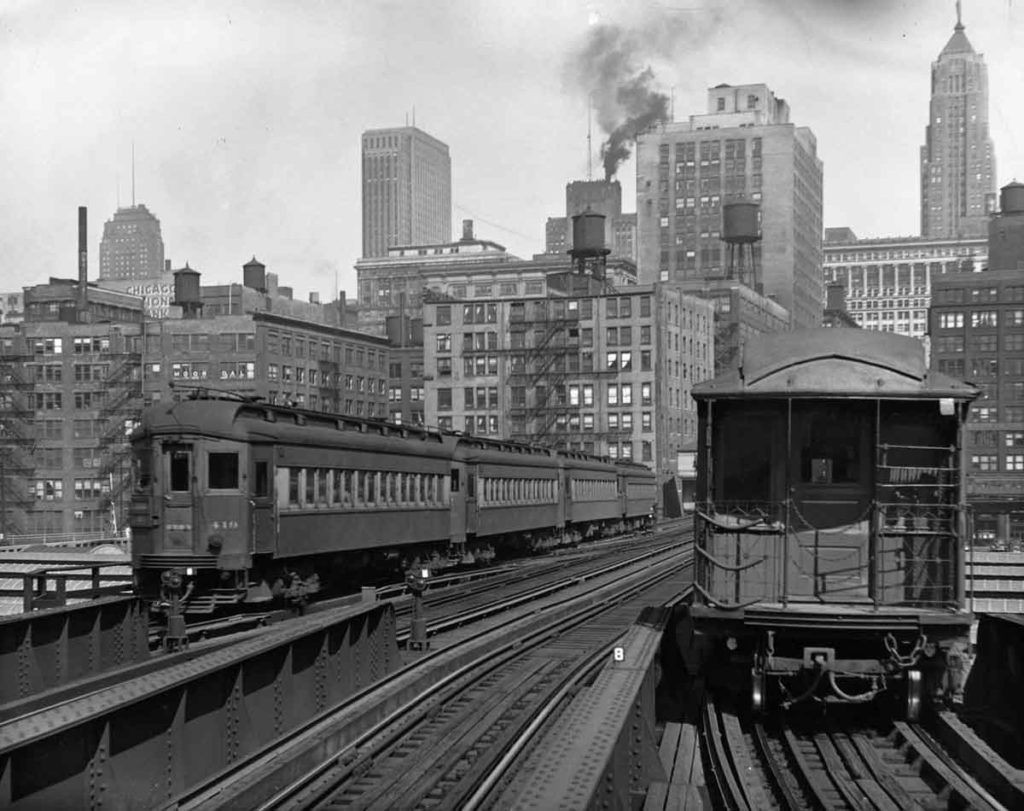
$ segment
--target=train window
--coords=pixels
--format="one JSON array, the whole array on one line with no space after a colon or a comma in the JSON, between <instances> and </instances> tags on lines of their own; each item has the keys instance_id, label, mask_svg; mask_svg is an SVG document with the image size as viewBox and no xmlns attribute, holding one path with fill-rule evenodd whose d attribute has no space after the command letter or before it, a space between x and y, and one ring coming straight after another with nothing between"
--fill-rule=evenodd
<instances>
[{"instance_id":1,"label":"train window","mask_svg":"<svg viewBox=\"0 0 1024 811\"><path fill-rule=\"evenodd\" d=\"M315 503L315 492L316 481L315 470L311 468L305 468L304 505L311 506Z\"/></svg>"},{"instance_id":2,"label":"train window","mask_svg":"<svg viewBox=\"0 0 1024 811\"><path fill-rule=\"evenodd\" d=\"M170 450L170 490L178 492L188 492L190 489L190 463L191 455L189 450L179 448Z\"/></svg>"},{"instance_id":3,"label":"train window","mask_svg":"<svg viewBox=\"0 0 1024 811\"><path fill-rule=\"evenodd\" d=\"M363 471L352 471L353 481L353 503L356 507L365 505L365 475Z\"/></svg>"},{"instance_id":4,"label":"train window","mask_svg":"<svg viewBox=\"0 0 1024 811\"><path fill-rule=\"evenodd\" d=\"M352 483L353 471L349 470L344 470L336 478L336 482L340 482L340 487L341 491L339 501L346 506L352 506L353 502L353 487Z\"/></svg>"},{"instance_id":5,"label":"train window","mask_svg":"<svg viewBox=\"0 0 1024 811\"><path fill-rule=\"evenodd\" d=\"M467 497L472 498L476 496L475 480L475 476L471 473L467 473L466 478L466 485Z\"/></svg>"},{"instance_id":6,"label":"train window","mask_svg":"<svg viewBox=\"0 0 1024 811\"><path fill-rule=\"evenodd\" d=\"M254 497L268 497L270 494L269 477L269 462L265 461L256 461L254 468L253 493Z\"/></svg>"},{"instance_id":7,"label":"train window","mask_svg":"<svg viewBox=\"0 0 1024 811\"><path fill-rule=\"evenodd\" d=\"M210 489L237 489L239 482L239 462L237 453L217 453L211 452L208 456L208 485Z\"/></svg>"},{"instance_id":8,"label":"train window","mask_svg":"<svg viewBox=\"0 0 1024 811\"><path fill-rule=\"evenodd\" d=\"M458 492L460 487L460 471L457 467L451 470L451 492Z\"/></svg>"},{"instance_id":9,"label":"train window","mask_svg":"<svg viewBox=\"0 0 1024 811\"><path fill-rule=\"evenodd\" d=\"M801 445L801 477L803 482L817 484L827 484L859 481L860 470L860 431L862 427L860 421L842 418L839 412L812 414L804 423L805 429Z\"/></svg>"},{"instance_id":10,"label":"train window","mask_svg":"<svg viewBox=\"0 0 1024 811\"><path fill-rule=\"evenodd\" d=\"M377 473L368 471L364 473L366 481L366 503L369 505L374 505L377 501Z\"/></svg>"},{"instance_id":11,"label":"train window","mask_svg":"<svg viewBox=\"0 0 1024 811\"><path fill-rule=\"evenodd\" d=\"M392 472L389 472L382 474L386 479L386 503L394 504L397 500L396 473Z\"/></svg>"},{"instance_id":12,"label":"train window","mask_svg":"<svg viewBox=\"0 0 1024 811\"><path fill-rule=\"evenodd\" d=\"M296 468L290 468L288 472L289 480L288 504L296 506L300 505L300 469Z\"/></svg>"},{"instance_id":13,"label":"train window","mask_svg":"<svg viewBox=\"0 0 1024 811\"><path fill-rule=\"evenodd\" d=\"M325 504L328 502L328 470L325 468L320 468L317 472L317 491L318 501Z\"/></svg>"}]
</instances>

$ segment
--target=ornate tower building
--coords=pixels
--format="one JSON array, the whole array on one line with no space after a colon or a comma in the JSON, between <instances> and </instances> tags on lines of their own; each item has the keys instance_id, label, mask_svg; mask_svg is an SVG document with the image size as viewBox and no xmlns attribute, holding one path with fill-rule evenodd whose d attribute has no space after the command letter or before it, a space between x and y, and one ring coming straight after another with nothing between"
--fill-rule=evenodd
<instances>
[{"instance_id":1,"label":"ornate tower building","mask_svg":"<svg viewBox=\"0 0 1024 811\"><path fill-rule=\"evenodd\" d=\"M989 133L987 69L982 55L975 52L965 34L957 1L957 20L953 34L931 68L930 118L926 130L926 142L921 148L921 233L923 237L952 239L983 236L987 233L988 217L995 200L995 162L993 146Z\"/></svg>"}]
</instances>

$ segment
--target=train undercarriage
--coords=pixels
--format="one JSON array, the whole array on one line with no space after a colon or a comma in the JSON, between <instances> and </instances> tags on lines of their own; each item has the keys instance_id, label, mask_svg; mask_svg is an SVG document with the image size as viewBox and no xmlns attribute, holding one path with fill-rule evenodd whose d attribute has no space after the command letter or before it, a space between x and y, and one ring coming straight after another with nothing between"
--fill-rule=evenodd
<instances>
[{"instance_id":1,"label":"train undercarriage","mask_svg":"<svg viewBox=\"0 0 1024 811\"><path fill-rule=\"evenodd\" d=\"M913 614L873 616L783 614L775 611L747 611L745 616L700 606L690 606L676 624L676 639L689 675L703 675L707 684L732 696L758 713L815 707L825 712L831 705L882 704L891 715L915 721L925 709L962 702L971 623L964 615L923 619Z\"/></svg>"},{"instance_id":2,"label":"train undercarriage","mask_svg":"<svg viewBox=\"0 0 1024 811\"><path fill-rule=\"evenodd\" d=\"M635 522L610 521L573 524L528 532L478 538L470 534L464 540L438 542L289 558L280 558L269 554L255 556L249 569L218 569L216 559L208 557L191 559L175 558L164 570L151 565L136 571L137 591L151 599L155 613L165 613L174 606L186 615L207 615L246 605L277 603L290 604L298 608L319 597L357 591L361 586L384 580L402 579L406 572L425 567L436 573L460 567L487 565L498 559L539 553L645 527L642 519Z\"/></svg>"}]
</instances>

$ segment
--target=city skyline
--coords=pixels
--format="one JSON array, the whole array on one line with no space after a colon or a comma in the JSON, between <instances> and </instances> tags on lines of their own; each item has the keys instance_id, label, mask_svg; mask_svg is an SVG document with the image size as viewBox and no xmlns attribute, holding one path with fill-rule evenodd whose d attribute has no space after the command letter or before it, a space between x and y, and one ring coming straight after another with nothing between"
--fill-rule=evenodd
<instances>
[{"instance_id":1,"label":"city skyline","mask_svg":"<svg viewBox=\"0 0 1024 811\"><path fill-rule=\"evenodd\" d=\"M452 220L474 219L477 233L524 257L543 251L545 220L562 207L566 182L587 178L586 95L565 76L597 28L618 25L638 47L634 64L652 68L656 89L670 96L676 121L703 110L706 88L719 83L768 83L815 133L824 167L824 226L850 226L862 237L917 234L919 224L919 150L928 113L930 67L954 30L955 3L736 3L725 9L602 2L483 7L463 1L411 9L394 3L342 4L326 9L272 2L224 5L214 11L190 2L131 9L118 0L90 5L87 16L48 1L12 5L0 19L0 100L7 114L8 156L0 172L0 242L6 249L5 289L15 290L51 277L76 275L75 208L85 204L95 225L108 218L128 195L131 143L136 143L137 198L161 219L167 256L176 268L188 261L210 284L234 279L252 253L296 282L296 293L355 289L354 263L361 251L360 136L364 130L413 123L449 145L453 171ZM1024 118L1013 91L1024 79L1012 45L1024 29L1022 11L996 0L963 4L965 32L989 69L991 132L996 151L997 187L1024 175ZM626 212L635 210L635 163L629 158L619 169ZM100 227L89 233L90 279L98 278ZM593 177L602 172L598 147L605 135L594 121Z\"/></svg>"}]
</instances>

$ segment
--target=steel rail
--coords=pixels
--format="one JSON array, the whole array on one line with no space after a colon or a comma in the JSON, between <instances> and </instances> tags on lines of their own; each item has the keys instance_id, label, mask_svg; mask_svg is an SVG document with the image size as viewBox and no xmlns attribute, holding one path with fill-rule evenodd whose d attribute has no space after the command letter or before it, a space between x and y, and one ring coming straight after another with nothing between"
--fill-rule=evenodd
<instances>
[{"instance_id":1,"label":"steel rail","mask_svg":"<svg viewBox=\"0 0 1024 811\"><path fill-rule=\"evenodd\" d=\"M566 698L602 668L618 644L629 632L625 632L616 639L597 650L576 664L567 674L562 686L537 709L529 725L506 749L504 754L472 794L460 804L461 811L475 811L483 806L489 795L510 770L517 759ZM692 592L692 587L688 587L685 591L663 606L668 607L677 604Z\"/></svg>"},{"instance_id":2,"label":"steel rail","mask_svg":"<svg viewBox=\"0 0 1024 811\"><path fill-rule=\"evenodd\" d=\"M556 622L536 623L536 611L532 616L535 625L511 641L501 641L407 699L382 720L343 744L315 766L261 803L260 808L274 808L306 789L338 765L356 765L364 761L360 750L390 727L405 718L405 726L415 722L407 709L411 706L422 707L440 692L469 676L479 677L482 655L487 666L498 667L502 656L517 655L530 644L538 644L565 631L569 624L586 622L590 615L611 608L608 602L595 603L601 594L617 587L615 583L606 583L595 587L586 593L557 600L545 609L546 613L565 609L570 613ZM226 806L232 802L231 792L251 788L231 789L230 781L244 782L259 771L272 768L278 755L288 749L299 749L333 732L338 722L334 719L363 702L372 701L381 684L358 693L327 716L319 717L274 742L273 752L261 752L182 794L169 808L209 808ZM470 651L487 637L500 635L502 629L492 629L456 642L444 649L431 652L392 675L389 681L396 683L417 673L425 672L444 659ZM662 564L663 572L655 579L648 570L635 573L630 577L643 581L636 586L637 590L649 588L651 580L667 578L692 561L692 553L687 549L668 554ZM617 596L625 600L630 595L618 587Z\"/></svg>"}]
</instances>

